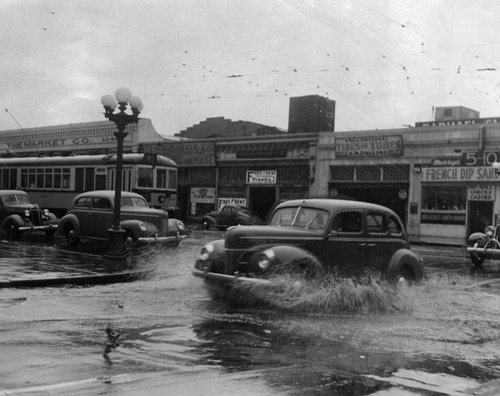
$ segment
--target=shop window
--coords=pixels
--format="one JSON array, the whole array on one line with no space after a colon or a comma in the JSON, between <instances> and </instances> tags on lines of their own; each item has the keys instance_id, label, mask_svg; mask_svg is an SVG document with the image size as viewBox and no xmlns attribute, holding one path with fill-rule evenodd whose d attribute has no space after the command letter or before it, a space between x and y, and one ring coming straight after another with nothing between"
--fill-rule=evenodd
<instances>
[{"instance_id":1,"label":"shop window","mask_svg":"<svg viewBox=\"0 0 500 396\"><path fill-rule=\"evenodd\" d=\"M383 180L386 181L408 181L409 179L409 167L407 166L401 167L403 166L399 166L393 165L395 166L383 166L382 168L383 176Z\"/></svg>"},{"instance_id":2,"label":"shop window","mask_svg":"<svg viewBox=\"0 0 500 396\"><path fill-rule=\"evenodd\" d=\"M381 181L381 170L379 167L373 166L361 166L356 168L356 180L359 181Z\"/></svg>"},{"instance_id":3,"label":"shop window","mask_svg":"<svg viewBox=\"0 0 500 396\"><path fill-rule=\"evenodd\" d=\"M354 167L352 166L330 166L331 181L354 181Z\"/></svg>"},{"instance_id":4,"label":"shop window","mask_svg":"<svg viewBox=\"0 0 500 396\"><path fill-rule=\"evenodd\" d=\"M466 207L466 187L446 187L438 186L436 187L423 187L421 204L423 209L427 210L446 211L451 210L451 211L455 210L463 211Z\"/></svg>"}]
</instances>

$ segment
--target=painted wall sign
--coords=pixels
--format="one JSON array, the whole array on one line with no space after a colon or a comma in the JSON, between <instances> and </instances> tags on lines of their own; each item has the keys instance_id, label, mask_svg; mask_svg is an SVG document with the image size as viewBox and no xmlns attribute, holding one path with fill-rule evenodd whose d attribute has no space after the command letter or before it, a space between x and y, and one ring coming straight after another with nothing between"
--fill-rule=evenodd
<instances>
[{"instance_id":1,"label":"painted wall sign","mask_svg":"<svg viewBox=\"0 0 500 396\"><path fill-rule=\"evenodd\" d=\"M467 192L469 201L495 201L495 186L491 184L478 184L476 185L472 185L468 186Z\"/></svg>"},{"instance_id":2,"label":"painted wall sign","mask_svg":"<svg viewBox=\"0 0 500 396\"><path fill-rule=\"evenodd\" d=\"M428 167L426 168L422 168L422 181L429 182L446 182L469 181L496 181L500 180L500 175L497 175L492 167L434 167L436 168Z\"/></svg>"},{"instance_id":3,"label":"painted wall sign","mask_svg":"<svg viewBox=\"0 0 500 396\"><path fill-rule=\"evenodd\" d=\"M416 122L414 127L424 127L445 126L464 125L485 124L489 124L500 123L500 118L478 118L474 119L457 120L439 121Z\"/></svg>"},{"instance_id":4,"label":"painted wall sign","mask_svg":"<svg viewBox=\"0 0 500 396\"><path fill-rule=\"evenodd\" d=\"M215 146L214 142L177 142L175 143L162 143L155 145L148 145L144 146L144 151L153 152L170 158L176 162L178 166L195 167L200 167L215 166Z\"/></svg>"},{"instance_id":5,"label":"painted wall sign","mask_svg":"<svg viewBox=\"0 0 500 396\"><path fill-rule=\"evenodd\" d=\"M465 225L465 213L449 213L429 212L427 213L423 211L420 217L420 222L430 224L444 224L461 225Z\"/></svg>"},{"instance_id":6,"label":"painted wall sign","mask_svg":"<svg viewBox=\"0 0 500 396\"><path fill-rule=\"evenodd\" d=\"M87 137L83 136L71 138L45 139L38 139L36 140L32 139L14 142L5 142L5 145L11 150L17 150L29 148L47 148L77 146L88 145L92 145L116 142L116 138L112 135L109 136L95 137ZM132 142L132 135L128 135L124 138L124 142Z\"/></svg>"},{"instance_id":7,"label":"painted wall sign","mask_svg":"<svg viewBox=\"0 0 500 396\"><path fill-rule=\"evenodd\" d=\"M234 204L242 206L246 206L247 201L246 198L219 198L218 201L218 210L220 210L226 205L230 204Z\"/></svg>"},{"instance_id":8,"label":"painted wall sign","mask_svg":"<svg viewBox=\"0 0 500 396\"><path fill-rule=\"evenodd\" d=\"M215 188L211 187L191 187L190 192L190 201L196 203L214 203L215 201Z\"/></svg>"},{"instance_id":9,"label":"painted wall sign","mask_svg":"<svg viewBox=\"0 0 500 396\"><path fill-rule=\"evenodd\" d=\"M399 156L403 155L403 151L402 136L366 136L368 137L336 138L335 141L336 158L356 157L363 156Z\"/></svg>"},{"instance_id":10,"label":"painted wall sign","mask_svg":"<svg viewBox=\"0 0 500 396\"><path fill-rule=\"evenodd\" d=\"M276 184L276 180L277 170L248 170L246 177L246 184Z\"/></svg>"},{"instance_id":11,"label":"painted wall sign","mask_svg":"<svg viewBox=\"0 0 500 396\"><path fill-rule=\"evenodd\" d=\"M236 150L236 158L240 159L245 158L287 158L287 149L253 149L255 150L247 149L242 150Z\"/></svg>"}]
</instances>

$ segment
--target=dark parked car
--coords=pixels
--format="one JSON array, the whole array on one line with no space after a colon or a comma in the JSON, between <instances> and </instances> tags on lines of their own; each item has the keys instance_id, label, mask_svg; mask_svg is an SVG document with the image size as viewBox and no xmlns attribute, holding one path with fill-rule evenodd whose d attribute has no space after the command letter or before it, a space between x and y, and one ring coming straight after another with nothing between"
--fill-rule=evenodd
<instances>
[{"instance_id":1,"label":"dark parked car","mask_svg":"<svg viewBox=\"0 0 500 396\"><path fill-rule=\"evenodd\" d=\"M211 227L215 227L219 229L225 229L228 227L238 225L248 225L265 224L259 217L252 213L250 209L246 207L234 204L227 204L219 211L211 211L202 218L201 225L203 229L208 229Z\"/></svg>"},{"instance_id":2,"label":"dark parked car","mask_svg":"<svg viewBox=\"0 0 500 396\"><path fill-rule=\"evenodd\" d=\"M424 271L422 261L411 251L406 232L400 219L392 210L379 205L347 200L320 199L286 201L276 207L267 226L239 227L229 228L225 234L225 239L214 241L203 246L199 259L195 262L194 275L217 283L245 282L268 283L267 278L278 275L282 272L298 272L305 277L321 277L328 272L335 269L335 273L348 276L361 274L366 270L376 270L391 280L421 281Z\"/></svg>"},{"instance_id":3,"label":"dark parked car","mask_svg":"<svg viewBox=\"0 0 500 396\"><path fill-rule=\"evenodd\" d=\"M43 232L49 237L54 235L58 226L58 222L57 217L46 209L42 209L36 204L31 203L26 192L18 190L0 190L0 228L3 234L12 237L19 237L22 233L37 231Z\"/></svg>"},{"instance_id":4,"label":"dark parked car","mask_svg":"<svg viewBox=\"0 0 500 396\"><path fill-rule=\"evenodd\" d=\"M147 202L140 194L129 192L121 192L120 225L124 232L124 243L131 243L136 242L178 244L186 235L186 229L180 220L170 219L165 211L149 207ZM102 190L83 193L75 197L65 216L60 219L58 231L63 234L70 245L77 245L81 238L108 241L108 229L112 228L114 217L114 191Z\"/></svg>"}]
</instances>

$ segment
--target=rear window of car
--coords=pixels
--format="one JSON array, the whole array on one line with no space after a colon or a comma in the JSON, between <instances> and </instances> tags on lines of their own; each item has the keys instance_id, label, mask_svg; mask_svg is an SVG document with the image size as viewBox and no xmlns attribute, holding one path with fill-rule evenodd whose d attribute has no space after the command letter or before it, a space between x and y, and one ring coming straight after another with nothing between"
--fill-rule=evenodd
<instances>
[{"instance_id":1,"label":"rear window of car","mask_svg":"<svg viewBox=\"0 0 500 396\"><path fill-rule=\"evenodd\" d=\"M368 213L367 216L367 227L368 233L373 234L386 234L387 232L387 223L385 222L385 218L384 214L380 213Z\"/></svg>"}]
</instances>

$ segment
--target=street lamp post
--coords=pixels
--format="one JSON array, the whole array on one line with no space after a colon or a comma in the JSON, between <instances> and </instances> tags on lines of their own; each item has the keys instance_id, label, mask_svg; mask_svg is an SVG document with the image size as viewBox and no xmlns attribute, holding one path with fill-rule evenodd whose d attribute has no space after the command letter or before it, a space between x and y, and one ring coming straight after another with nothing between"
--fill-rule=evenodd
<instances>
[{"instance_id":1,"label":"street lamp post","mask_svg":"<svg viewBox=\"0 0 500 396\"><path fill-rule=\"evenodd\" d=\"M122 175L123 145L124 139L127 135L125 129L128 124L137 123L139 114L143 107L141 99L136 96L132 96L131 92L128 88L122 87L116 90L114 97L108 94L101 97L101 102L105 110L104 116L110 121L115 122L117 129L114 133L117 141L117 151L115 181L115 189L113 223L112 228L108 230L109 234L109 254L105 256L105 259L115 260L126 260L122 249L125 231L121 228L120 223L121 192L122 188ZM132 114L125 113L129 104ZM118 105L119 112L113 112Z\"/></svg>"}]
</instances>

